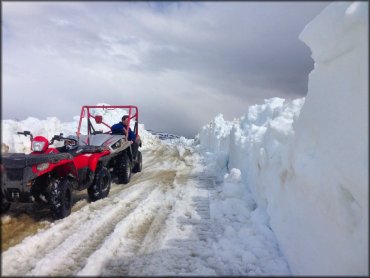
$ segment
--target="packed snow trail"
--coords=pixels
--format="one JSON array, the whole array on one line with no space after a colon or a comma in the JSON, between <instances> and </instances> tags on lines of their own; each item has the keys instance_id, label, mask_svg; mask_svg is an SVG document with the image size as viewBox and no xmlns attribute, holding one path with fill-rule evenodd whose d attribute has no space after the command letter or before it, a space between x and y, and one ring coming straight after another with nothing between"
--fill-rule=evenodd
<instances>
[{"instance_id":1,"label":"packed snow trail","mask_svg":"<svg viewBox=\"0 0 370 278\"><path fill-rule=\"evenodd\" d=\"M221 212L227 205L225 198L222 194L222 183L204 171L204 162L191 145L180 146L178 142L168 140L151 149L143 149L143 171L133 175L130 183L126 185L113 183L109 197L89 204L86 192L79 193L73 207L72 214L67 218L52 222L43 216L35 223L40 230L2 253L2 275L80 276L87 275L93 276L136 275L198 275L262 274L290 275L289 268L280 253L271 231L259 233L259 225L251 215L256 208L249 205L241 206L245 211L246 219L233 220L227 209ZM11 219L17 216L3 216Z\"/></svg>"}]
</instances>

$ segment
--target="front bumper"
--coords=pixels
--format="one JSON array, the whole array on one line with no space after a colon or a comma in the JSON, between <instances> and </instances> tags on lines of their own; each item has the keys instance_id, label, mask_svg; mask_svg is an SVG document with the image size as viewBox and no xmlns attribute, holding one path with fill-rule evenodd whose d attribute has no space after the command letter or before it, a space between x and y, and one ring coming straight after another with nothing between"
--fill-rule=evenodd
<instances>
[{"instance_id":1,"label":"front bumper","mask_svg":"<svg viewBox=\"0 0 370 278\"><path fill-rule=\"evenodd\" d=\"M32 168L28 162L27 155L23 154L13 154L8 154L2 157L1 174L1 187L2 193L6 200L10 202L16 202L14 201L25 202L32 202L32 197L31 190L32 180L38 176L32 172Z\"/></svg>"},{"instance_id":2,"label":"front bumper","mask_svg":"<svg viewBox=\"0 0 370 278\"><path fill-rule=\"evenodd\" d=\"M32 173L31 167L26 167L24 168L6 168L2 174L2 186L1 190L7 201L12 202L18 201L21 202L32 202L31 194L32 182L32 177L36 178L36 175Z\"/></svg>"}]
</instances>

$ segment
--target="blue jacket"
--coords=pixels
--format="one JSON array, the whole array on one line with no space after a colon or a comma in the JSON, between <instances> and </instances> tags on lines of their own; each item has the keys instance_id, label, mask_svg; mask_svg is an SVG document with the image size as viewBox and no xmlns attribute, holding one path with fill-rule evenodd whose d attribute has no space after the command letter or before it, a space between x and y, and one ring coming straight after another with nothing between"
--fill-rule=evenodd
<instances>
[{"instance_id":1,"label":"blue jacket","mask_svg":"<svg viewBox=\"0 0 370 278\"><path fill-rule=\"evenodd\" d=\"M118 123L111 126L112 135L113 134L118 134L125 135L127 127L121 122ZM136 134L129 128L128 136L128 140L131 141L135 141L136 137Z\"/></svg>"}]
</instances>

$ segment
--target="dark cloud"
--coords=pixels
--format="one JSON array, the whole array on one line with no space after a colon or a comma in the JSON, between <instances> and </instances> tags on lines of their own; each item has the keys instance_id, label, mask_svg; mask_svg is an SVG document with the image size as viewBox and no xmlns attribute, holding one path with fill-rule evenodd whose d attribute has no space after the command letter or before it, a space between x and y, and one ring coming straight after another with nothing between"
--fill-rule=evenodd
<instances>
[{"instance_id":1,"label":"dark cloud","mask_svg":"<svg viewBox=\"0 0 370 278\"><path fill-rule=\"evenodd\" d=\"M247 111L248 106L272 97L294 98L306 95L308 76L313 67L309 48L297 38L305 25L321 12L329 2L236 2L39 2L3 2L2 74L3 78L2 111L4 119L13 118L23 119L29 116L39 117L56 116L62 120L70 120L79 113L81 105L103 102L113 104L136 104L142 108L142 120L149 129L172 132L191 137L198 132L199 128L219 113L223 113L227 118L238 117Z\"/></svg>"},{"instance_id":2,"label":"dark cloud","mask_svg":"<svg viewBox=\"0 0 370 278\"><path fill-rule=\"evenodd\" d=\"M327 3L261 3L263 4L236 2L238 3L222 3L223 8L219 7L215 9L210 5L214 14L209 13L214 22L212 29L208 24L204 27L210 34L211 40L193 40L174 38L177 48L173 49L158 48L147 53L143 63L148 68L154 70L172 69L187 70L208 76L210 80L229 80L227 86L239 81L246 86L278 90L284 94L305 95L307 91L307 76L313 67L313 62L310 56L310 51L306 45L297 38L306 24L316 16ZM232 90L229 94L238 93ZM213 3L216 7L219 3Z\"/></svg>"}]
</instances>

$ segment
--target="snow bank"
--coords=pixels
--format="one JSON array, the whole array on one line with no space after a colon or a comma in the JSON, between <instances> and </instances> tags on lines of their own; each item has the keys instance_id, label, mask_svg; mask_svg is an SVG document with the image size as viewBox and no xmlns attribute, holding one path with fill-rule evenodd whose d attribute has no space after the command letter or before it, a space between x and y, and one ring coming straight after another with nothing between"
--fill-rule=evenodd
<instances>
[{"instance_id":1,"label":"snow bank","mask_svg":"<svg viewBox=\"0 0 370 278\"><path fill-rule=\"evenodd\" d=\"M241 171L242 184L252 192L259 207L268 213L270 225L274 231L284 254L287 258L293 273L299 275L368 275L368 249L368 106L368 4L364 2L344 2L331 4L306 27L299 37L311 48L315 66L309 77L309 89L306 99L298 99L290 102L277 98L266 100L264 104L250 107L247 114L232 122L223 121L222 115L218 115L213 122L202 128L198 136L200 150L204 153L206 158L214 163L214 174L219 176L230 169L236 168Z\"/></svg>"}]
</instances>

